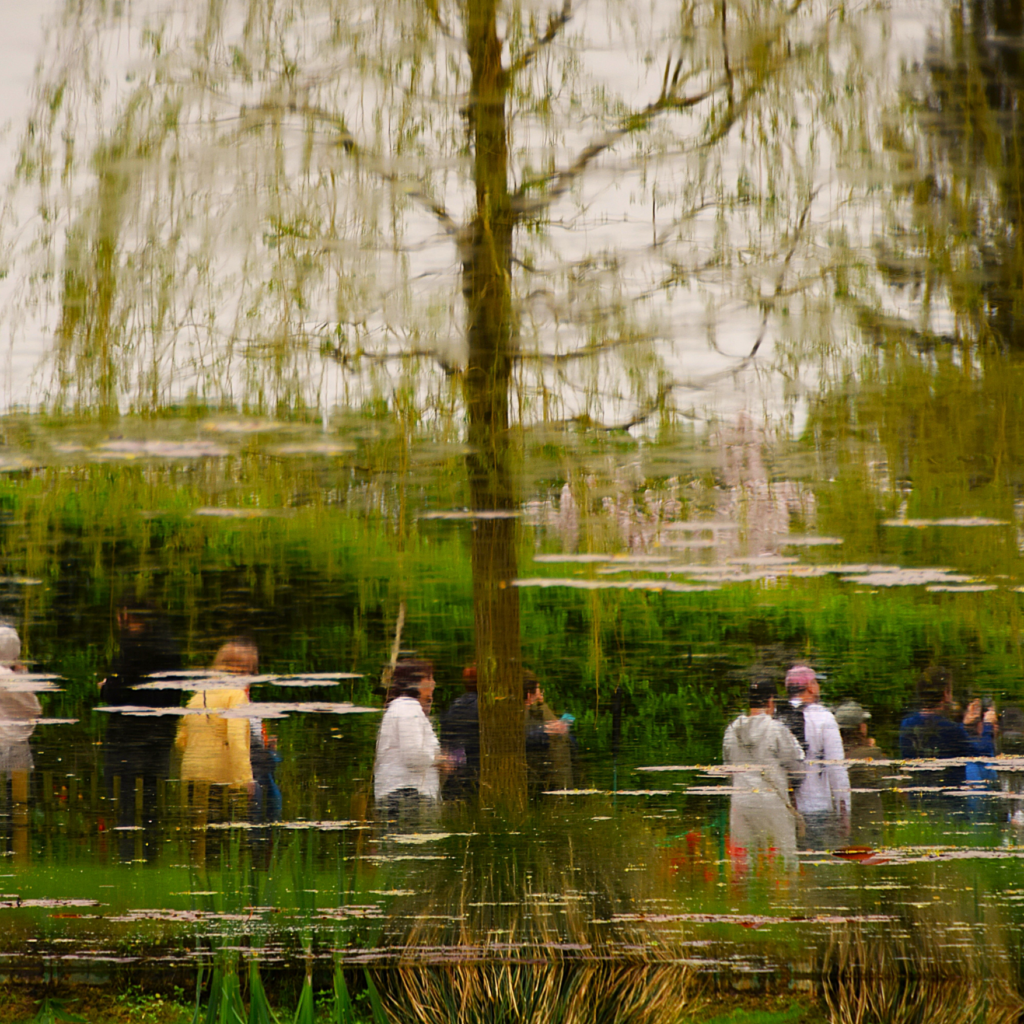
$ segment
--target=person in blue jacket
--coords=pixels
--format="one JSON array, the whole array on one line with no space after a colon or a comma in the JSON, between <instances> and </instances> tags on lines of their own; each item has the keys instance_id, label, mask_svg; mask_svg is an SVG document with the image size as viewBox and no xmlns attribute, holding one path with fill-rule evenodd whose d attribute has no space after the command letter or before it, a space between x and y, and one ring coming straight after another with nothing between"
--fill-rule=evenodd
<instances>
[{"instance_id":1,"label":"person in blue jacket","mask_svg":"<svg viewBox=\"0 0 1024 1024\"><path fill-rule=\"evenodd\" d=\"M917 682L917 694L920 709L905 717L901 723L899 741L901 757L905 759L928 759L971 758L995 756L996 715L993 708L983 713L980 701L971 702L961 723L948 717L952 702L952 680L948 670L938 666L928 666ZM961 765L943 771L939 785L960 786L966 779L965 766ZM979 717L982 721L981 732L975 731Z\"/></svg>"}]
</instances>

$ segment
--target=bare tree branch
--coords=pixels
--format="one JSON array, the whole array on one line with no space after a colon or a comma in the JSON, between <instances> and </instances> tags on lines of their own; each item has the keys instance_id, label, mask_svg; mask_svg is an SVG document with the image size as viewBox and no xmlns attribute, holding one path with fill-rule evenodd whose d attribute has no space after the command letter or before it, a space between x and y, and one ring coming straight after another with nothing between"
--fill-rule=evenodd
<instances>
[{"instance_id":1,"label":"bare tree branch","mask_svg":"<svg viewBox=\"0 0 1024 1024\"><path fill-rule=\"evenodd\" d=\"M801 237L813 201L820 190L820 186L809 193L794 232L793 243L785 256L773 296L773 303L765 303L765 309L759 333L749 354L744 361L745 364L754 358L764 338L768 319L774 304L782 292L786 274Z\"/></svg>"},{"instance_id":2,"label":"bare tree branch","mask_svg":"<svg viewBox=\"0 0 1024 1024\"><path fill-rule=\"evenodd\" d=\"M550 14L547 28L544 35L534 41L508 69L507 73L511 76L525 69L537 56L542 49L550 44L562 31L573 15L571 0L564 0L561 12Z\"/></svg>"},{"instance_id":3,"label":"bare tree branch","mask_svg":"<svg viewBox=\"0 0 1024 1024\"><path fill-rule=\"evenodd\" d=\"M425 5L435 24L444 36L450 39L458 41L458 37L452 32L442 17L440 12L438 0L425 0Z\"/></svg>"},{"instance_id":4,"label":"bare tree branch","mask_svg":"<svg viewBox=\"0 0 1024 1024\"><path fill-rule=\"evenodd\" d=\"M553 421L547 421L537 426L550 427L578 425L594 430L612 433L626 431L645 422L662 408L667 397L676 385L670 382L663 382L654 397L637 411L630 419L620 423L606 424L595 421L589 415L584 414Z\"/></svg>"},{"instance_id":5,"label":"bare tree branch","mask_svg":"<svg viewBox=\"0 0 1024 1024\"><path fill-rule=\"evenodd\" d=\"M351 354L336 346L321 349L322 354L344 367L349 367L362 362L377 364L412 362L422 359L431 359L435 361L447 377L461 373L461 368L452 364L436 349L428 348L417 348L399 351L372 352L362 351Z\"/></svg>"},{"instance_id":6,"label":"bare tree branch","mask_svg":"<svg viewBox=\"0 0 1024 1024\"><path fill-rule=\"evenodd\" d=\"M513 358L517 363L537 363L553 366L561 366L573 361L602 355L619 348L652 340L654 335L643 335L645 336L623 337L609 339L596 345L591 345L569 352L557 354L539 353L516 353Z\"/></svg>"},{"instance_id":7,"label":"bare tree branch","mask_svg":"<svg viewBox=\"0 0 1024 1024\"><path fill-rule=\"evenodd\" d=\"M524 194L525 185L520 187L513 198L513 210L519 219L537 216L559 199L585 171L591 163L623 137L646 128L655 117L668 110L683 110L697 105L713 95L724 84L724 80L694 96L679 96L675 92L681 68L681 62L677 62L672 81L668 81L671 60L666 66L666 73L661 95L641 110L624 119L619 127L609 132L585 148L570 167L554 175L550 189L544 196L531 199Z\"/></svg>"},{"instance_id":8,"label":"bare tree branch","mask_svg":"<svg viewBox=\"0 0 1024 1024\"><path fill-rule=\"evenodd\" d=\"M734 95L733 74L730 65L727 32L727 6L728 0L721 0L722 7L721 26L723 61L727 87L728 108L731 115L735 104Z\"/></svg>"}]
</instances>

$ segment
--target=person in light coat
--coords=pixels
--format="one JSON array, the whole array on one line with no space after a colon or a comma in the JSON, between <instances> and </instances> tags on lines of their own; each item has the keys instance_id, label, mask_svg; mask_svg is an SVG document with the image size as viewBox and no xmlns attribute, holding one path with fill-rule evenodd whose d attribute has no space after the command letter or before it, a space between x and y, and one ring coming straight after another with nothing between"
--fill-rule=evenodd
<instances>
[{"instance_id":1,"label":"person in light coat","mask_svg":"<svg viewBox=\"0 0 1024 1024\"><path fill-rule=\"evenodd\" d=\"M439 743L428 716L435 686L432 666L428 661L410 661L397 662L394 669L385 712L377 739L374 769L374 794L378 810L386 820L414 816L422 806L436 803L440 797L441 768L445 764Z\"/></svg>"},{"instance_id":2,"label":"person in light coat","mask_svg":"<svg viewBox=\"0 0 1024 1024\"><path fill-rule=\"evenodd\" d=\"M775 683L762 679L751 682L748 714L738 716L726 729L723 740L723 762L732 768L733 783L730 811L730 848L734 863L740 871L749 868L753 858L779 856L787 870L795 866L798 815L792 805L788 782L789 776L799 771L803 761L803 751L789 729L774 719Z\"/></svg>"},{"instance_id":3,"label":"person in light coat","mask_svg":"<svg viewBox=\"0 0 1024 1024\"><path fill-rule=\"evenodd\" d=\"M845 756L839 727L833 714L820 703L820 686L815 672L809 666L797 664L786 673L786 687L791 706L803 713L805 764L804 776L796 791L796 807L806 820L808 844L815 848L836 846L848 832L851 795L847 768L842 762Z\"/></svg>"}]
</instances>

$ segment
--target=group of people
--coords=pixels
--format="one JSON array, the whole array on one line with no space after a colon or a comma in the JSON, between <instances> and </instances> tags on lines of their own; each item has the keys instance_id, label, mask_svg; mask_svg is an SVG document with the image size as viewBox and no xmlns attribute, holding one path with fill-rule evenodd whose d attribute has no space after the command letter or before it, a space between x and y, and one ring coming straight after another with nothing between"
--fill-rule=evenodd
<instances>
[{"instance_id":1,"label":"group of people","mask_svg":"<svg viewBox=\"0 0 1024 1024\"><path fill-rule=\"evenodd\" d=\"M476 666L468 666L463 677L465 692L453 702L440 720L440 737L436 736L429 716L436 686L430 661L406 660L394 664L385 700L385 711L377 737L374 768L374 795L379 815L388 821L411 818L445 798L457 798L470 794L479 783L481 754ZM524 736L527 759L528 783L533 791L571 788L573 779L571 716L557 717L547 704L536 674L523 669L522 678Z\"/></svg>"},{"instance_id":2,"label":"group of people","mask_svg":"<svg viewBox=\"0 0 1024 1024\"><path fill-rule=\"evenodd\" d=\"M807 664L796 664L785 674L785 697L779 700L774 681L762 677L749 684L749 708L725 729L722 759L733 775L729 838L735 850L773 849L785 857L795 854L798 835L812 848L825 849L880 836L882 820L881 796L869 763L884 756L867 732L871 713L851 700L830 711L821 701L820 676ZM238 685L200 688L188 702L188 714L174 720L155 718L149 733L135 720L124 723L121 743L116 719L108 731L108 775L136 778L174 774L182 780L247 788L271 819L280 814L280 793L274 780L277 752L260 719L239 712L250 700L245 678L258 671L258 651L253 641L239 637L221 646L212 664L213 671L238 678ZM464 670L464 691L441 716L438 736L430 719L435 687L432 663L408 659L393 665L375 751L374 792L379 814L387 820L474 792L482 765L476 666ZM993 705L975 699L956 715L950 672L933 666L922 672L917 685L918 708L902 720L899 735L900 758L951 760L939 773L941 787L992 781L996 775L984 762L995 755L999 722ZM162 621L124 609L118 616L121 652L101 688L111 703L149 704L155 710L178 695L136 686L152 673L181 668L176 648L160 629ZM558 717L549 707L536 674L522 670L522 722L529 786L534 793L566 790L573 787L575 742L569 715ZM42 709L30 688L0 685L0 768L32 768L28 738ZM14 628L0 624L0 677L20 672L20 641ZM1006 743L1016 736L1024 753L1024 715L1006 721ZM174 757L176 773L152 762Z\"/></svg>"},{"instance_id":3,"label":"group of people","mask_svg":"<svg viewBox=\"0 0 1024 1024\"><path fill-rule=\"evenodd\" d=\"M723 740L723 761L733 772L729 841L740 857L755 851L776 851L784 860L795 856L798 836L813 849L835 849L856 840L872 843L880 838L882 819L881 794L868 762L885 757L868 733L867 723L871 716L858 702L847 701L832 712L820 701L820 677L809 665L795 664L785 675L786 698L777 706L775 681L762 677L750 683L748 712L728 725ZM905 759L962 759L941 770L941 785L948 786L990 780L995 774L975 760L995 756L996 710L979 699L971 701L961 715L955 715L950 672L934 665L923 672L917 683L918 709L902 719L899 736L900 756Z\"/></svg>"},{"instance_id":4,"label":"group of people","mask_svg":"<svg viewBox=\"0 0 1024 1024\"><path fill-rule=\"evenodd\" d=\"M282 797L274 775L280 759L275 740L260 717L244 713L251 699L247 678L259 673L259 651L253 639L236 637L220 645L211 663L212 680L197 679L184 713L164 714L161 709L176 708L180 701L180 689L153 687L153 676L178 673L183 667L179 649L165 618L140 605L118 609L119 649L107 675L98 686L108 705L152 709L150 715L111 715L104 745L105 774L111 789L118 778L144 785L143 806L155 806L158 781L172 777L190 785L191 803L196 812L204 813L213 786L225 786L247 802L251 821L273 821L281 816ZM122 825L132 824L134 811L130 801L119 808Z\"/></svg>"},{"instance_id":5,"label":"group of people","mask_svg":"<svg viewBox=\"0 0 1024 1024\"><path fill-rule=\"evenodd\" d=\"M748 713L735 719L727 728L723 741L723 762L734 769L730 818L730 842L739 851L766 849L778 851L783 858L795 857L798 831L804 831L810 844L829 844L850 827L851 788L838 718L820 702L820 683L816 673L807 665L795 665L785 674L786 702L777 709L775 681L765 678L755 679L750 685ZM856 717L846 710L847 721Z\"/></svg>"}]
</instances>

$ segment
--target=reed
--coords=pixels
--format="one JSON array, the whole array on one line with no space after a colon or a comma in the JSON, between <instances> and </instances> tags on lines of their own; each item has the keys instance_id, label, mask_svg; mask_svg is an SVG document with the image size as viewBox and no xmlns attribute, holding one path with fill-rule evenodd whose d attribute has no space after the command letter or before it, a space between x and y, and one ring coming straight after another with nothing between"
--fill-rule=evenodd
<instances>
[{"instance_id":1,"label":"reed","mask_svg":"<svg viewBox=\"0 0 1024 1024\"><path fill-rule=\"evenodd\" d=\"M477 1024L620 1024L664 1024L692 1014L705 1004L705 986L695 973L678 965L659 965L604 963L588 965L524 963L507 961L437 967L404 967L390 973L385 999L391 1020L417 1024Z\"/></svg>"},{"instance_id":2,"label":"reed","mask_svg":"<svg viewBox=\"0 0 1024 1024\"><path fill-rule=\"evenodd\" d=\"M896 928L868 935L859 924L835 929L823 950L819 968L820 990L832 1024L933 1024L1012 1024L1022 1019L1024 1001L1004 946L1000 956L997 935L981 941L951 942L947 931L923 919L909 928Z\"/></svg>"}]
</instances>

